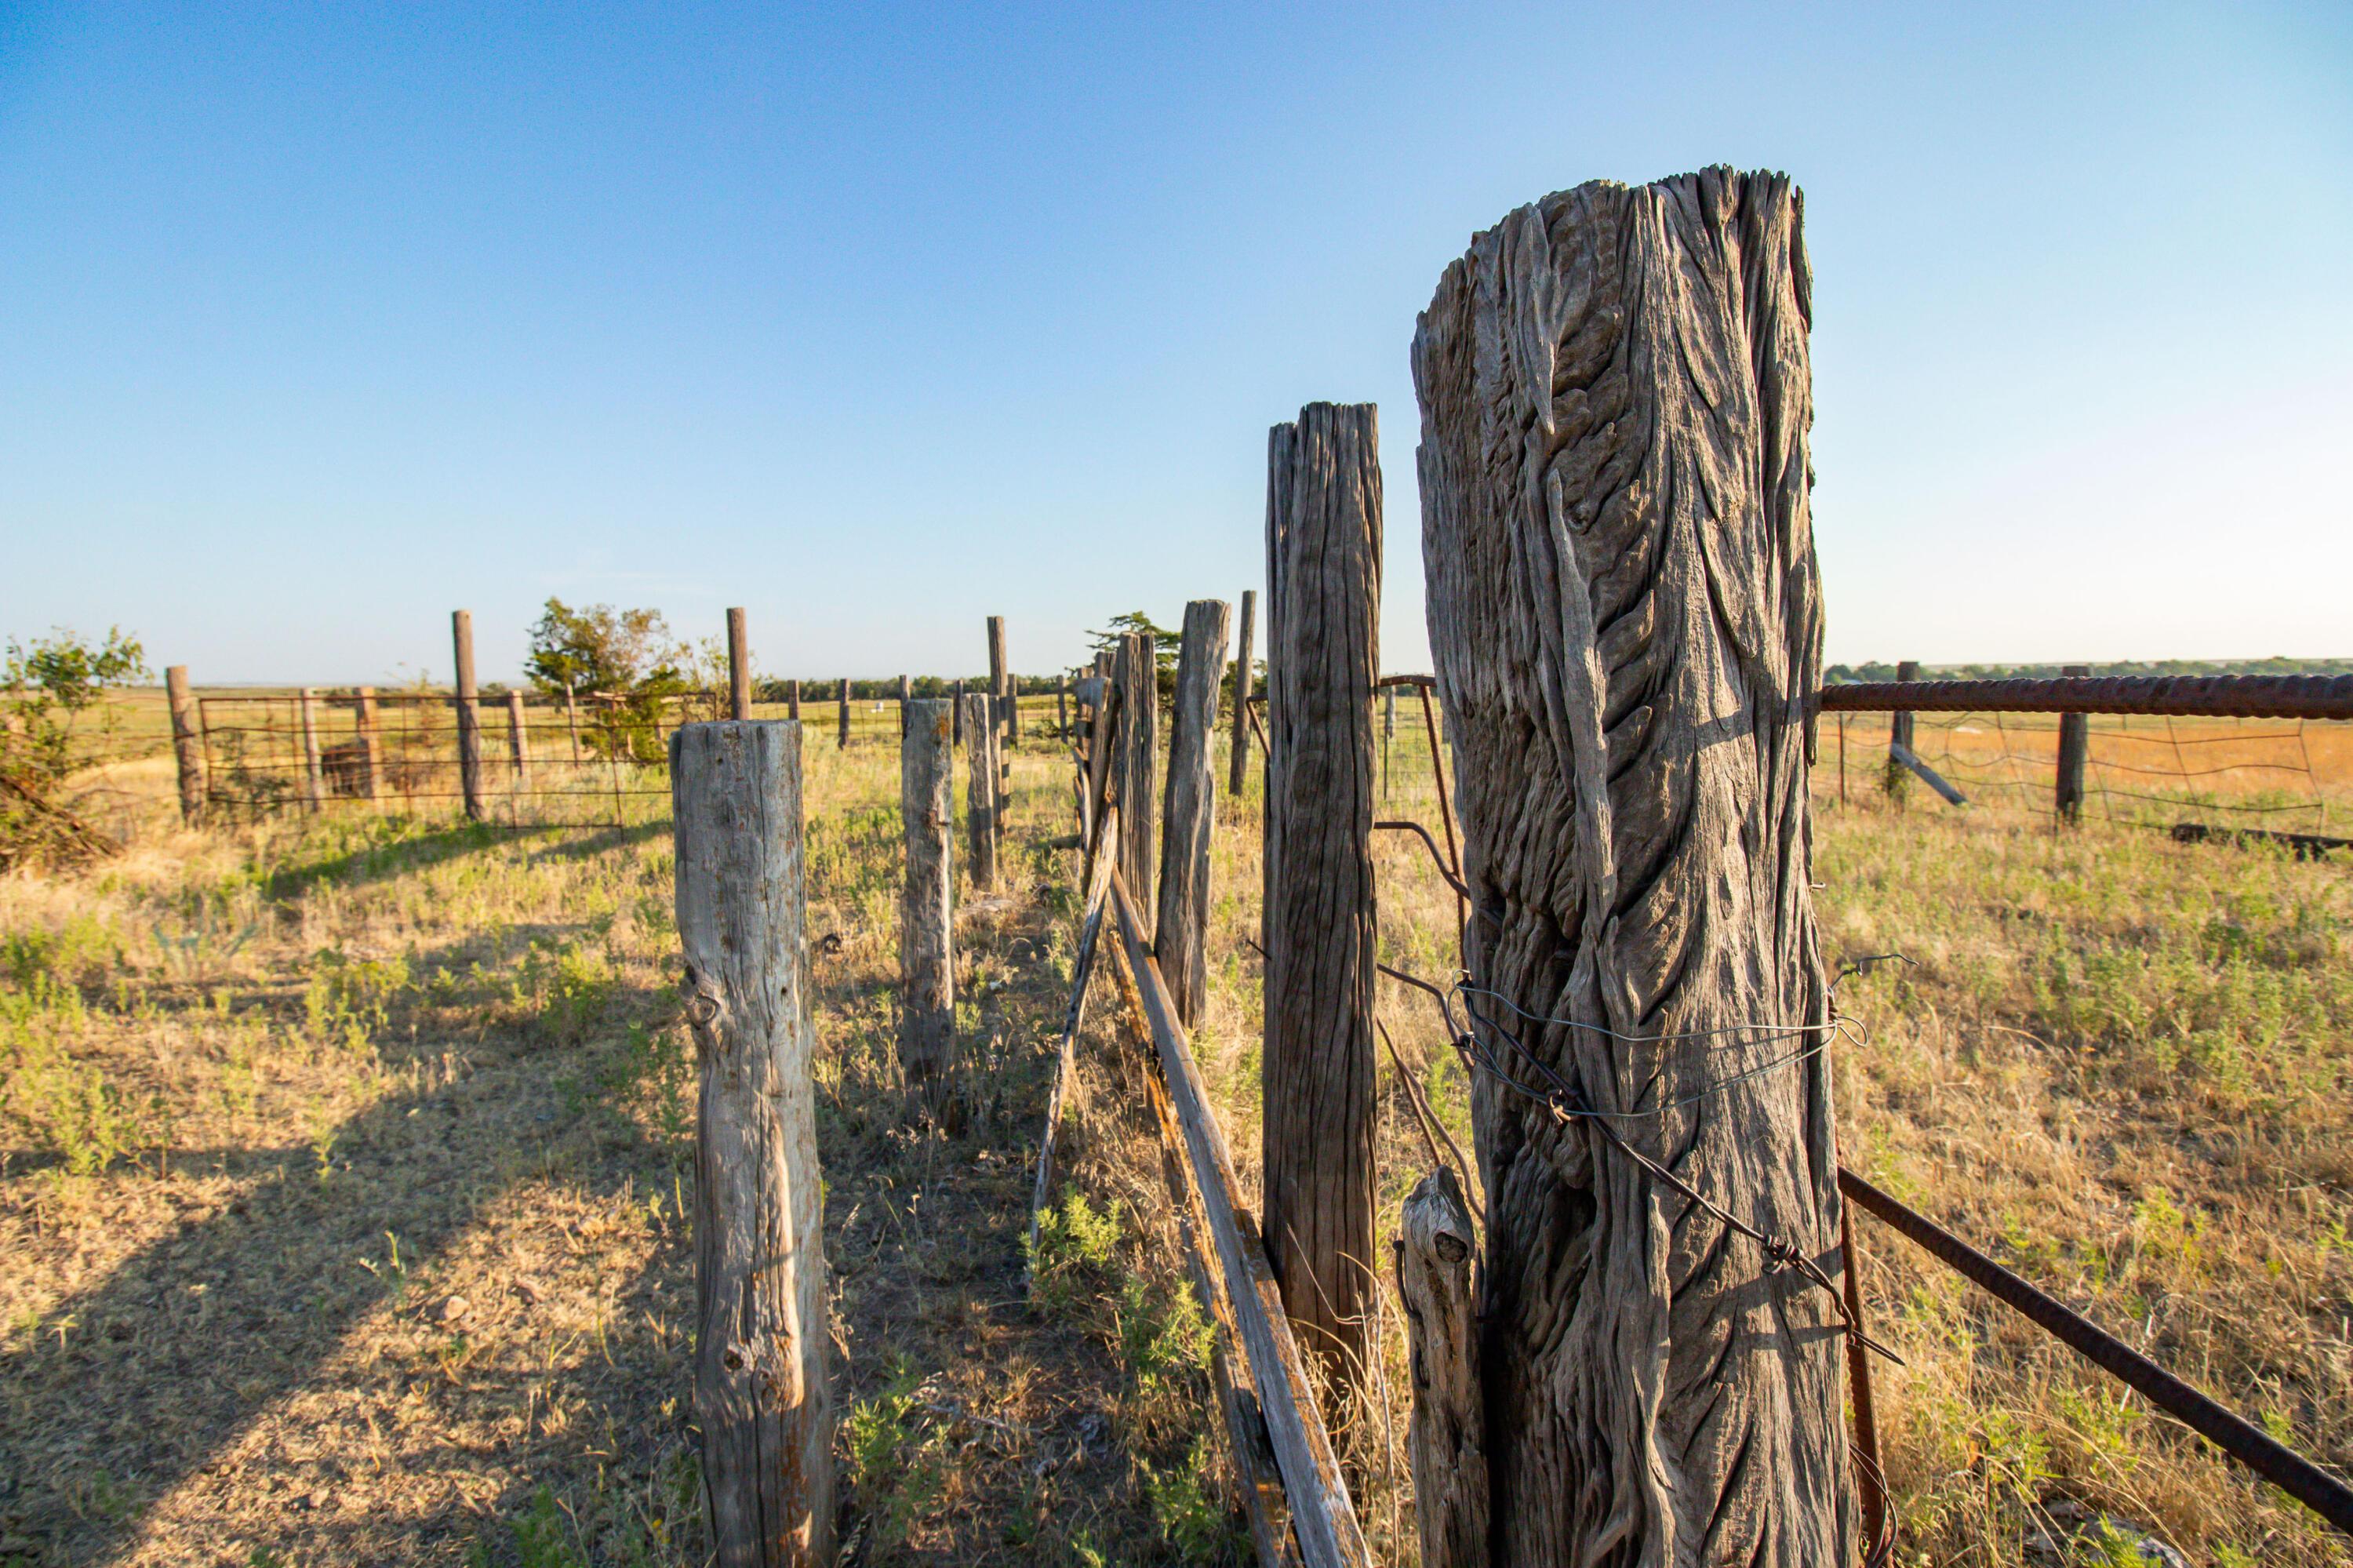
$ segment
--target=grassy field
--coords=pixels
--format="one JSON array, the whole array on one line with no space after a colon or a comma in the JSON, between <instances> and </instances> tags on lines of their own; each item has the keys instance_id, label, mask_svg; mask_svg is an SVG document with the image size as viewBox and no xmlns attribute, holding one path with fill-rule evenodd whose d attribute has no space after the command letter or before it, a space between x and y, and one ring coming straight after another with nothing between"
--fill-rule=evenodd
<instances>
[{"instance_id":1,"label":"grassy field","mask_svg":"<svg viewBox=\"0 0 2353 1568\"><path fill-rule=\"evenodd\" d=\"M690 1404L691 1065L677 1014L667 829L648 796L615 828L538 834L358 810L182 832L172 819L170 762L157 756L107 769L132 853L90 873L0 881L0 1563L701 1563ZM2063 834L2022 797L1952 811L1920 789L1887 803L1855 729L1842 806L1829 734L1816 780L1819 902L1828 950L1909 955L1840 993L1866 1032L1835 1068L1847 1160L2310 1453L2353 1461L2353 1037L2347 863L2168 837L2104 815ZM1016 755L1015 852L1000 888L962 899L959 989L976 1114L953 1140L908 1129L891 1054L899 833L893 747L809 748L809 836L823 1057L819 1127L843 1411L844 1536L860 1562L1174 1563L1232 1558L1198 1320L1179 1284L1133 1037L1106 989L1086 1042L1071 1165L1032 1304L1020 1287L1028 1174L1078 917L1068 857L1042 846L1070 821L1065 765L1038 744ZM1876 1381L1908 1561L1994 1564L2103 1512L2149 1526L2206 1563L2345 1563L2343 1544L2002 1309L1860 1219L1873 1329L1905 1358ZM1256 1163L1258 802L1225 802L1216 848L1211 1002L1197 1044L1239 1160ZM1375 1401L1354 1417L1360 1511L1383 1561L1412 1561L1402 1330L1388 1296ZM1379 842L1384 956L1438 976L1453 965L1453 904L1411 839ZM1405 1062L1466 1149L1468 1092L1425 1001L1385 982L1384 1016ZM1382 1063L1384 1233L1427 1161L1394 1069ZM1401 711L1386 813L1437 821L1424 742Z\"/></svg>"}]
</instances>

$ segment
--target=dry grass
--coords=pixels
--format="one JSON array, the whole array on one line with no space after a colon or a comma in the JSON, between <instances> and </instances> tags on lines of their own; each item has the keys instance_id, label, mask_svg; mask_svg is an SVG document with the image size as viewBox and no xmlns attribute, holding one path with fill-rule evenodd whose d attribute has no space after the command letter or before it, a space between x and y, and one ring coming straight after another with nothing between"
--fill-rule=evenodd
<instances>
[{"instance_id":1,"label":"dry grass","mask_svg":"<svg viewBox=\"0 0 2353 1568\"><path fill-rule=\"evenodd\" d=\"M134 853L90 874L0 883L0 1563L701 1563L688 1361L691 1063L675 1016L668 835L661 823L554 836L345 814L187 834L172 824L168 761L115 769ZM2346 868L2096 821L2064 836L2029 810L1883 805L1851 736L1849 806L1839 808L1830 745L1818 779L1820 916L1831 952L1905 950L1920 967L1850 982L1841 995L1872 1031L1838 1065L1847 1159L2324 1460L2353 1460L2353 1266ZM1101 991L1037 1303L1020 1284L1028 1173L1077 919L1069 860L1039 847L1069 823L1065 765L1042 745L1018 754L1015 852L997 895L965 898L959 944L975 1116L955 1139L909 1128L892 1057L898 831L892 748L809 749L813 929L843 940L820 960L820 1130L842 1409L843 1536L854 1562L1233 1561L1198 1316L1186 1307L1130 1028ZM1909 1364L1880 1370L1879 1394L1910 1560L2015 1562L2033 1510L2070 1500L2145 1522L2211 1562L2346 1563L2340 1543L2061 1350L1866 1222L1872 1314ZM1221 809L1209 1009L1196 1044L1240 1160L1257 1164L1256 784ZM1388 1280L1376 1399L1348 1423L1361 1514L1383 1561L1412 1561L1403 1341ZM1415 841L1380 838L1384 956L1418 973L1451 968L1454 907ZM1385 985L1385 1019L1456 1139L1469 1147L1468 1092L1425 1001ZM1428 1160L1384 1058L1383 1232ZM1395 740L1391 813L1437 823L1417 714Z\"/></svg>"}]
</instances>

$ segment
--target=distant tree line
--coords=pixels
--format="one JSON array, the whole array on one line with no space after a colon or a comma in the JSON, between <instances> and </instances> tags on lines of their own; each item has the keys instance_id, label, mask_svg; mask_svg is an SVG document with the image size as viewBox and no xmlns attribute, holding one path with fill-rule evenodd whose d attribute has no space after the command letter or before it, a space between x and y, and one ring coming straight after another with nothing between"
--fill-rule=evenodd
<instances>
[{"instance_id":1,"label":"distant tree line","mask_svg":"<svg viewBox=\"0 0 2353 1568\"><path fill-rule=\"evenodd\" d=\"M2209 661L2187 660L2089 662L2085 666L2094 677L2242 675L2331 675L2353 673L2353 659L2297 659L2273 657L2264 659ZM2061 663L2003 663L1922 664L1919 677L1926 679L2056 679L2063 673ZM1891 682L1896 678L1896 665L1891 662L1831 665L1823 673L1824 684Z\"/></svg>"}]
</instances>

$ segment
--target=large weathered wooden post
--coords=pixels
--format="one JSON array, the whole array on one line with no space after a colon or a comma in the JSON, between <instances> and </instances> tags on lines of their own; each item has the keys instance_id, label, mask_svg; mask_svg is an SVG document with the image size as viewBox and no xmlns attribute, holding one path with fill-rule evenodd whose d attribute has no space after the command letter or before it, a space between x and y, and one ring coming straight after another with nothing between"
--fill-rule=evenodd
<instances>
[{"instance_id":1,"label":"large weathered wooden post","mask_svg":"<svg viewBox=\"0 0 2353 1568\"><path fill-rule=\"evenodd\" d=\"M2088 715L2063 713L2059 720L2056 763L2055 806L2058 821L2072 824L2079 820L2085 795L2085 776L2088 749ZM2070 677L2089 676L2089 665L2063 665L2061 674Z\"/></svg>"},{"instance_id":2,"label":"large weathered wooden post","mask_svg":"<svg viewBox=\"0 0 2353 1568\"><path fill-rule=\"evenodd\" d=\"M1152 878L1155 867L1155 850L1157 693L1155 640L1148 633L1129 633L1122 637L1116 658L1114 679L1118 688L1114 707L1115 734L1112 757L1121 826L1117 867L1141 913L1153 910Z\"/></svg>"},{"instance_id":3,"label":"large weathered wooden post","mask_svg":"<svg viewBox=\"0 0 2353 1568\"><path fill-rule=\"evenodd\" d=\"M1414 339L1428 617L1473 890L1463 995L1481 1047L1519 1086L1481 1072L1472 1109L1488 1209L1481 1327L1494 1562L1820 1565L1857 1561L1836 1298L1788 1264L1798 1257L1836 1277L1840 1209L1829 1068L1830 1001L1810 895L1809 698L1819 681L1823 614L1810 521L1809 287L1798 193L1786 177L1714 169L1638 188L1597 181L1512 212L1447 270ZM1678 1182L1775 1239L1767 1250L1690 1201Z\"/></svg>"},{"instance_id":4,"label":"large weathered wooden post","mask_svg":"<svg viewBox=\"0 0 2353 1568\"><path fill-rule=\"evenodd\" d=\"M1182 1023L1197 1027L1205 1010L1207 989L1206 937L1209 906L1210 844L1215 822L1214 741L1230 608L1222 601L1202 599L1187 605L1180 646L1163 821L1154 950Z\"/></svg>"},{"instance_id":5,"label":"large weathered wooden post","mask_svg":"<svg viewBox=\"0 0 2353 1568\"><path fill-rule=\"evenodd\" d=\"M377 696L374 686L362 686L355 689L354 703L355 737L358 743L361 769L360 792L373 804L380 801L384 782Z\"/></svg>"},{"instance_id":6,"label":"large weathered wooden post","mask_svg":"<svg viewBox=\"0 0 2353 1568\"><path fill-rule=\"evenodd\" d=\"M838 719L838 748L846 748L850 742L851 714L851 682L846 677L840 679L839 685Z\"/></svg>"},{"instance_id":7,"label":"large weathered wooden post","mask_svg":"<svg viewBox=\"0 0 2353 1568\"><path fill-rule=\"evenodd\" d=\"M736 721L747 721L751 716L752 696L751 685L752 663L749 646L746 610L740 606L726 609L726 623L730 690L730 716Z\"/></svg>"},{"instance_id":8,"label":"large weathered wooden post","mask_svg":"<svg viewBox=\"0 0 2353 1568\"><path fill-rule=\"evenodd\" d=\"M457 745L459 779L465 815L478 821L484 817L480 728L470 611L460 609L452 613Z\"/></svg>"},{"instance_id":9,"label":"large weathered wooden post","mask_svg":"<svg viewBox=\"0 0 2353 1568\"><path fill-rule=\"evenodd\" d=\"M193 827L201 821L206 803L205 763L195 704L192 694L186 665L166 667L166 691L176 766L179 800L185 823Z\"/></svg>"},{"instance_id":10,"label":"large weathered wooden post","mask_svg":"<svg viewBox=\"0 0 2353 1568\"><path fill-rule=\"evenodd\" d=\"M989 717L990 699L983 694L973 694L957 700L963 721L960 726L967 760L967 820L972 878L976 889L990 889L996 882L999 826L998 820L997 737Z\"/></svg>"},{"instance_id":11,"label":"large weathered wooden post","mask_svg":"<svg viewBox=\"0 0 2353 1568\"><path fill-rule=\"evenodd\" d=\"M909 1088L921 1096L935 1116L945 1112L953 1098L954 1013L953 874L953 750L950 705L944 699L926 699L904 704L907 728L902 738L902 805L905 841L905 874L901 908L900 957L902 992L898 1043L900 1062Z\"/></svg>"},{"instance_id":12,"label":"large weathered wooden post","mask_svg":"<svg viewBox=\"0 0 2353 1568\"><path fill-rule=\"evenodd\" d=\"M1255 683L1253 648L1257 592L1247 588L1242 595L1239 637L1238 661L1234 667L1232 735L1229 755L1229 794L1239 798L1244 789L1250 749L1249 736L1250 719L1249 704Z\"/></svg>"},{"instance_id":13,"label":"large weathered wooden post","mask_svg":"<svg viewBox=\"0 0 2353 1568\"><path fill-rule=\"evenodd\" d=\"M1368 1321L1377 1299L1374 1244L1376 1076L1373 1039L1376 926L1370 838L1376 785L1371 694L1378 673L1377 633L1382 540L1382 490L1375 407L1314 404L1271 432L1268 514L1269 773L1264 828L1263 1238L1301 1346L1318 1354L1336 1392L1366 1388ZM1326 1420L1337 1427L1345 1410L1335 1407Z\"/></svg>"},{"instance_id":14,"label":"large weathered wooden post","mask_svg":"<svg viewBox=\"0 0 2353 1568\"><path fill-rule=\"evenodd\" d=\"M695 1222L696 1283L695 1408L716 1562L731 1568L776 1568L830 1562L834 1549L828 1335L812 1068L815 1047L806 937L800 726L795 724L732 722L682 726L670 739L676 858L675 903L684 965L681 987L700 1062Z\"/></svg>"}]
</instances>

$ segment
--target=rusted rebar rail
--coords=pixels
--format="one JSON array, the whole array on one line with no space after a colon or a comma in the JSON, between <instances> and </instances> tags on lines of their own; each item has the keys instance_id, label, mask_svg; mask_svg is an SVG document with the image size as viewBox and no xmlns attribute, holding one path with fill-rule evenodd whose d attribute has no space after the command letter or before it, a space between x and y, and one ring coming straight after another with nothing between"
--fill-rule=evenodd
<instances>
[{"instance_id":1,"label":"rusted rebar rail","mask_svg":"<svg viewBox=\"0 0 2353 1568\"><path fill-rule=\"evenodd\" d=\"M1838 1173L1841 1191L1849 1200L1895 1229L1952 1269L1994 1295L2074 1351L2221 1448L2229 1457L2256 1473L2349 1535L2353 1535L2353 1489L1960 1239L1841 1166Z\"/></svg>"},{"instance_id":2,"label":"rusted rebar rail","mask_svg":"<svg viewBox=\"0 0 2353 1568\"><path fill-rule=\"evenodd\" d=\"M2353 719L2353 675L2337 676L2268 676L2131 677L1926 681L1839 683L1821 688L1813 702L1817 712L1988 712L2130 715L2260 718Z\"/></svg>"}]
</instances>

